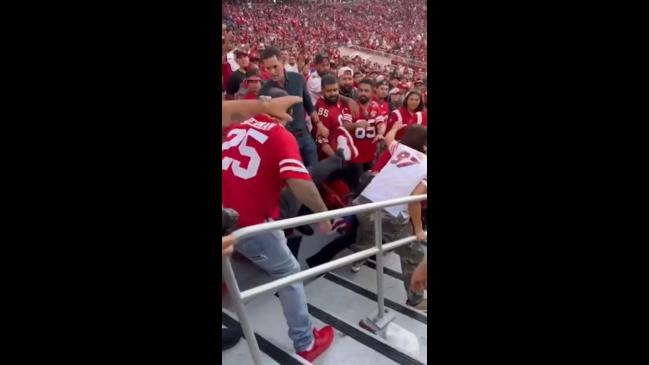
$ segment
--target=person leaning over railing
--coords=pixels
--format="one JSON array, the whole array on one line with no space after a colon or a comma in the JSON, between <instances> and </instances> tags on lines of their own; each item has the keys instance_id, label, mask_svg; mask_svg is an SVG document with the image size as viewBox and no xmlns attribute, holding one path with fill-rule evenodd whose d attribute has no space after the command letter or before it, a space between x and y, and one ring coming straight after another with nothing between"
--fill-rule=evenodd
<instances>
[{"instance_id":1,"label":"person leaning over railing","mask_svg":"<svg viewBox=\"0 0 649 365\"><path fill-rule=\"evenodd\" d=\"M288 120L291 118L286 112L291 106L302 101L301 97L288 96L266 101L254 100L222 101L222 128L226 128L243 121L257 114L266 113ZM222 209L222 258L233 253L235 241L235 237L230 234L234 227L234 223L238 217L233 220L232 216L238 214L231 210ZM222 351L231 348L237 344L241 337L241 333L234 329L222 328Z\"/></svg>"},{"instance_id":2,"label":"person leaning over railing","mask_svg":"<svg viewBox=\"0 0 649 365\"><path fill-rule=\"evenodd\" d=\"M362 185L367 184L358 197L353 201L353 205L358 205L411 195L425 194L427 187L426 146L427 140L427 128L417 125L408 127L401 142L395 141L395 136L398 130L405 126L398 120L385 137L385 142L388 146L389 159L380 159L372 171L378 174L373 178L369 175L364 175L362 179ZM423 298L423 294L413 291L410 286L410 279L416 266L422 259L424 255L420 242L425 239L421 216L421 204L417 202L407 206L391 207L382 210L382 238L384 242L390 242L410 236L414 227L418 242L397 248L396 252L400 257L407 298L406 304L421 310L427 310L427 300ZM374 213L362 213L357 215L359 226L357 233L357 241L349 248L355 252L359 252L374 246ZM361 260L353 264L351 268L353 272L358 272L366 260ZM365 182L370 179L369 183Z\"/></svg>"},{"instance_id":3,"label":"person leaning over railing","mask_svg":"<svg viewBox=\"0 0 649 365\"><path fill-rule=\"evenodd\" d=\"M299 201L316 213L328 210L301 158L296 138L285 127L287 120L279 120L260 114L228 129L226 139L222 144L222 201L224 207L234 209L239 214L238 227L247 227L277 219L281 216L279 204L282 189L286 185ZM309 315L303 283L297 282L278 290L279 298L289 330L288 334L297 353L308 361L312 361L326 350L333 342L334 332L331 326L315 329ZM299 272L301 267L288 248L283 230L275 230L244 238L234 246L235 250L247 258L275 279L283 278ZM287 96L287 92L277 87L262 91L262 98ZM331 230L331 222L325 221L318 224L324 234Z\"/></svg>"}]
</instances>

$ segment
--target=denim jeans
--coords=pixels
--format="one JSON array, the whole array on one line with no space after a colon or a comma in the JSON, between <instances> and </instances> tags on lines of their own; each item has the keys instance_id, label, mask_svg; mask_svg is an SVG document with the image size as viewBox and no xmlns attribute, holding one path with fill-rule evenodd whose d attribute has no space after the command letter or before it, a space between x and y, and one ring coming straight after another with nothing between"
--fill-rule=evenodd
<instances>
[{"instance_id":1,"label":"denim jeans","mask_svg":"<svg viewBox=\"0 0 649 365\"><path fill-rule=\"evenodd\" d=\"M304 132L296 133L296 140L297 140L301 156L306 167L315 165L318 161L317 148L313 138L309 132L305 131Z\"/></svg>"},{"instance_id":2,"label":"denim jeans","mask_svg":"<svg viewBox=\"0 0 649 365\"><path fill-rule=\"evenodd\" d=\"M244 239L235 245L235 249L269 274L274 279L282 278L300 271L300 266L289 250L283 231L268 232ZM312 332L313 326L309 316L303 283L297 282L281 289L278 292L284 315L289 328L288 334L293 343L296 352L303 352L314 340Z\"/></svg>"}]
</instances>

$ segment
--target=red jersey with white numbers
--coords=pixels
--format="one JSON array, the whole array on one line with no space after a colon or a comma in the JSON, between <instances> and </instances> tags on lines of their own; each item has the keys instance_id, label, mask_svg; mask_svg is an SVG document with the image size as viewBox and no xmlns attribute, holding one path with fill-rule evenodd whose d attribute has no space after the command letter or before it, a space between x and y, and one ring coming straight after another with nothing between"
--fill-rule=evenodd
<instances>
[{"instance_id":1,"label":"red jersey with white numbers","mask_svg":"<svg viewBox=\"0 0 649 365\"><path fill-rule=\"evenodd\" d=\"M322 137L316 136L320 143L328 143L335 152L339 148L343 149L346 162L350 161L357 157L359 152L355 145L353 137L344 127L344 123L352 121L351 111L344 105L340 99L335 105L328 102L321 96L316 100L315 108L318 113L319 119L329 131L329 136L325 139ZM319 155L320 159L328 157L320 151Z\"/></svg>"},{"instance_id":2,"label":"red jersey with white numbers","mask_svg":"<svg viewBox=\"0 0 649 365\"><path fill-rule=\"evenodd\" d=\"M407 126L415 124L425 126L427 126L427 114L426 110L414 113L409 112L407 109L402 107L393 111L390 115L388 121L386 133L389 131L397 120L401 120L403 124ZM407 127L405 127L397 132L396 137L397 140L400 140L403 136Z\"/></svg>"},{"instance_id":3,"label":"red jersey with white numbers","mask_svg":"<svg viewBox=\"0 0 649 365\"><path fill-rule=\"evenodd\" d=\"M295 137L281 125L272 121L269 117L259 115L244 122L228 128L225 132L225 138L222 144L222 203L224 207L236 210L240 215L238 226L243 227L265 222L269 219L278 219L280 213L279 206L280 194L286 179L296 179L311 180L311 176L303 164Z\"/></svg>"},{"instance_id":4,"label":"red jersey with white numbers","mask_svg":"<svg viewBox=\"0 0 649 365\"><path fill-rule=\"evenodd\" d=\"M370 101L365 107L359 103L360 114L353 119L354 123L365 120L369 123L366 128L356 128L353 135L354 139L354 143L358 149L359 153L358 157L351 161L355 163L367 163L374 160L377 146L373 141L377 134L377 128L379 124L386 122L386 116L382 111L378 103L374 101Z\"/></svg>"}]
</instances>

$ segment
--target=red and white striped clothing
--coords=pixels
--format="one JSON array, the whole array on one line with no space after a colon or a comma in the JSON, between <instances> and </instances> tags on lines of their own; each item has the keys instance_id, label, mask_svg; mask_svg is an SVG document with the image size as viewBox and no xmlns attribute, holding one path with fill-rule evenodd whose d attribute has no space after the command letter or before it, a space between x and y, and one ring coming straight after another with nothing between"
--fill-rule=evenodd
<instances>
[{"instance_id":1,"label":"red and white striped clothing","mask_svg":"<svg viewBox=\"0 0 649 365\"><path fill-rule=\"evenodd\" d=\"M354 137L344 128L344 123L352 121L351 113L346 106L345 107L340 99L336 104L331 104L322 97L319 97L315 104L315 108L318 113L319 119L329 131L329 135L326 139L321 136L315 136L319 144L328 143L334 151L341 147L344 152L345 160L350 161L358 157L359 151L354 142ZM320 160L327 157L320 150L319 156Z\"/></svg>"},{"instance_id":2,"label":"red and white striped clothing","mask_svg":"<svg viewBox=\"0 0 649 365\"><path fill-rule=\"evenodd\" d=\"M416 124L417 125L427 126L427 114L426 110L418 112L412 113L407 110L408 109L402 107L393 111L390 115L388 120L387 129L388 132L392 127L396 121L400 121L407 126ZM405 127L397 132L396 137L397 140L400 140L403 136L407 127Z\"/></svg>"},{"instance_id":3,"label":"red and white striped clothing","mask_svg":"<svg viewBox=\"0 0 649 365\"><path fill-rule=\"evenodd\" d=\"M281 125L266 116L259 115L240 124L228 128L225 132L226 138L222 145L222 198L223 206L237 211L240 215L238 226L243 227L265 222L269 219L278 219L280 215L279 203L281 191L287 179L296 179L311 180L311 176L303 164L295 137Z\"/></svg>"}]
</instances>

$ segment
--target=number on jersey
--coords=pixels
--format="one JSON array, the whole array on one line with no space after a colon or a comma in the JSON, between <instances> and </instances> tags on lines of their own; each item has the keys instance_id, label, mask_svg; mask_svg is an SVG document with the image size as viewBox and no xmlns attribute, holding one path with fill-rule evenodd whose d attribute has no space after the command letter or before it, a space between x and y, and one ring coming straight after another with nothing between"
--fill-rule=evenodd
<instances>
[{"instance_id":1,"label":"number on jersey","mask_svg":"<svg viewBox=\"0 0 649 365\"><path fill-rule=\"evenodd\" d=\"M324 116L322 117L327 118L329 113L329 110L325 108L319 108L318 111L318 115L320 116Z\"/></svg>"},{"instance_id":2,"label":"number on jersey","mask_svg":"<svg viewBox=\"0 0 649 365\"><path fill-rule=\"evenodd\" d=\"M411 156L410 152L405 151L401 151L392 161L391 159L390 163L395 164L399 168L400 168L420 163L420 162L415 156Z\"/></svg>"},{"instance_id":3,"label":"number on jersey","mask_svg":"<svg viewBox=\"0 0 649 365\"><path fill-rule=\"evenodd\" d=\"M262 144L266 142L268 138L268 136L254 129L233 129L228 134L228 138L234 136L233 138L227 141L222 144L222 151L224 151L238 146L238 150L241 156L244 156L249 158L248 168L242 168L240 161L227 156L222 159L222 170L225 171L231 168L234 175L245 180L250 179L256 176L260 165L261 159L255 148L246 145L249 137Z\"/></svg>"},{"instance_id":4,"label":"number on jersey","mask_svg":"<svg viewBox=\"0 0 649 365\"><path fill-rule=\"evenodd\" d=\"M376 129L375 122L377 122L374 119L367 121L369 123L365 129L361 128L356 128L355 131L355 135L356 139L366 139L364 138L373 139L376 135ZM364 120L359 120L356 122L362 122L366 120Z\"/></svg>"}]
</instances>

